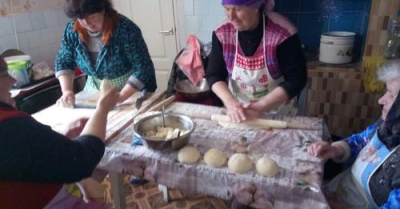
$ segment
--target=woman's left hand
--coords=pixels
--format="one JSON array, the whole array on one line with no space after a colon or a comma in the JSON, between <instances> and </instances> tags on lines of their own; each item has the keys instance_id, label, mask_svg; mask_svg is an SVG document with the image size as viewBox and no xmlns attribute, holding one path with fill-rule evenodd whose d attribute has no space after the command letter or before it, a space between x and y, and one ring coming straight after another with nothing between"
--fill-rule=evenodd
<instances>
[{"instance_id":1,"label":"woman's left hand","mask_svg":"<svg viewBox=\"0 0 400 209\"><path fill-rule=\"evenodd\" d=\"M235 123L239 123L246 120L247 119L245 114L244 112L243 103L240 102L234 99L225 104L225 106L227 110L227 114L232 122Z\"/></svg>"},{"instance_id":2,"label":"woman's left hand","mask_svg":"<svg viewBox=\"0 0 400 209\"><path fill-rule=\"evenodd\" d=\"M255 101L257 102L253 102L243 105L244 112L246 116L247 119L254 119L258 118L262 115L264 111L263 107L260 103L259 101Z\"/></svg>"},{"instance_id":3,"label":"woman's left hand","mask_svg":"<svg viewBox=\"0 0 400 209\"><path fill-rule=\"evenodd\" d=\"M74 138L79 136L86 124L88 120L88 118L80 118L68 124L62 126L58 128L55 129L57 129L56 131L68 137L69 138Z\"/></svg>"}]
</instances>

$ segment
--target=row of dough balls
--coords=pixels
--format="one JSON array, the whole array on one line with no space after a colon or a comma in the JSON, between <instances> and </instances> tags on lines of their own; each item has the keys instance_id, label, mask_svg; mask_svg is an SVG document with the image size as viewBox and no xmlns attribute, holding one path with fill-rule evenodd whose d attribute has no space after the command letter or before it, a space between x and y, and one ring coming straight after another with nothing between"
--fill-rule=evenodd
<instances>
[{"instance_id":1,"label":"row of dough balls","mask_svg":"<svg viewBox=\"0 0 400 209\"><path fill-rule=\"evenodd\" d=\"M248 171L253 167L251 159L245 154L241 153L236 153L230 157L228 162L228 166L230 170L236 173L244 173ZM257 161L256 165L256 169L259 174L265 176L271 177L275 175L279 172L279 167L274 160L268 157L264 156ZM207 151L204 155L204 160L206 164L212 167L220 167L224 165L228 159L227 155L218 149L212 148ZM196 147L190 146L186 146L180 150L178 154L178 158L179 162L187 164L193 164L197 162L200 158L200 153Z\"/></svg>"}]
</instances>

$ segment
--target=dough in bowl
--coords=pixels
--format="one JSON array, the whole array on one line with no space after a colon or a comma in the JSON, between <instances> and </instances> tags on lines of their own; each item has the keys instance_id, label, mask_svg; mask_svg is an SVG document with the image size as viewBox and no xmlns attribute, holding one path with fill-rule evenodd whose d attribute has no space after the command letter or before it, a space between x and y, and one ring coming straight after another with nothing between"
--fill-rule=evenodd
<instances>
[{"instance_id":1,"label":"dough in bowl","mask_svg":"<svg viewBox=\"0 0 400 209\"><path fill-rule=\"evenodd\" d=\"M192 164L197 162L200 158L200 152L195 147L191 146L186 146L179 150L178 157L178 161L182 163L188 164Z\"/></svg>"},{"instance_id":2,"label":"dough in bowl","mask_svg":"<svg viewBox=\"0 0 400 209\"><path fill-rule=\"evenodd\" d=\"M228 166L230 170L234 171L236 173L243 173L251 169L252 167L252 162L250 158L245 154L241 153L237 153L233 155L232 155L229 160L228 162Z\"/></svg>"},{"instance_id":3,"label":"dough in bowl","mask_svg":"<svg viewBox=\"0 0 400 209\"><path fill-rule=\"evenodd\" d=\"M257 161L256 165L256 169L259 174L265 176L271 177L276 175L279 171L279 167L276 163L275 161L268 157L264 156Z\"/></svg>"},{"instance_id":4,"label":"dough in bowl","mask_svg":"<svg viewBox=\"0 0 400 209\"><path fill-rule=\"evenodd\" d=\"M212 148L207 151L204 156L204 160L206 164L212 167L219 167L223 166L226 162L227 161L227 157L225 153L224 153L218 149L214 148Z\"/></svg>"}]
</instances>

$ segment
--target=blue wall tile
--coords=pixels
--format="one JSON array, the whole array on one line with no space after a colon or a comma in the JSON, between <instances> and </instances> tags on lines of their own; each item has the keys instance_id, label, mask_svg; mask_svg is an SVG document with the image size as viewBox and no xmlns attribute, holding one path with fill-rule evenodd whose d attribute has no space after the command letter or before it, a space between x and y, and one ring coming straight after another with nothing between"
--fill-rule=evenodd
<instances>
[{"instance_id":1,"label":"blue wall tile","mask_svg":"<svg viewBox=\"0 0 400 209\"><path fill-rule=\"evenodd\" d=\"M329 31L347 31L354 32L360 35L361 31L363 21L364 13L365 12L351 12L349 13L331 13L330 18L330 24Z\"/></svg>"},{"instance_id":2,"label":"blue wall tile","mask_svg":"<svg viewBox=\"0 0 400 209\"><path fill-rule=\"evenodd\" d=\"M302 43L306 45L308 50L313 51L318 51L319 47L320 40L320 36L322 32L328 31L328 26L327 21L324 21L324 17L321 17L320 13L300 13L299 16L299 26L298 24L299 31L299 35L302 42Z\"/></svg>"},{"instance_id":3,"label":"blue wall tile","mask_svg":"<svg viewBox=\"0 0 400 209\"><path fill-rule=\"evenodd\" d=\"M277 0L275 4L275 9L281 12L298 12L299 10L299 0Z\"/></svg>"},{"instance_id":4,"label":"blue wall tile","mask_svg":"<svg viewBox=\"0 0 400 209\"><path fill-rule=\"evenodd\" d=\"M371 10L372 4L371 0L366 0L365 3L365 5L364 12L369 15Z\"/></svg>"},{"instance_id":5,"label":"blue wall tile","mask_svg":"<svg viewBox=\"0 0 400 209\"><path fill-rule=\"evenodd\" d=\"M327 7L331 7L332 10L330 11L340 11L344 12L351 11L364 11L365 7L365 4L366 0L322 0L322 4L326 5Z\"/></svg>"},{"instance_id":6,"label":"blue wall tile","mask_svg":"<svg viewBox=\"0 0 400 209\"><path fill-rule=\"evenodd\" d=\"M278 0L276 4L275 10L286 16L291 20L293 24L297 26L299 30L299 35L302 43L306 44L309 51L319 51L320 36L323 32L334 31L351 31L357 33L354 49L354 58L356 61L360 58L363 51L366 37L369 18L369 14L371 9L372 0Z\"/></svg>"},{"instance_id":7,"label":"blue wall tile","mask_svg":"<svg viewBox=\"0 0 400 209\"><path fill-rule=\"evenodd\" d=\"M297 13L280 13L283 15L287 17L290 21L292 23L297 27L299 26L299 14Z\"/></svg>"},{"instance_id":8,"label":"blue wall tile","mask_svg":"<svg viewBox=\"0 0 400 209\"><path fill-rule=\"evenodd\" d=\"M304 12L315 12L319 11L319 9L321 4L321 0L300 0L299 7L299 11Z\"/></svg>"}]
</instances>

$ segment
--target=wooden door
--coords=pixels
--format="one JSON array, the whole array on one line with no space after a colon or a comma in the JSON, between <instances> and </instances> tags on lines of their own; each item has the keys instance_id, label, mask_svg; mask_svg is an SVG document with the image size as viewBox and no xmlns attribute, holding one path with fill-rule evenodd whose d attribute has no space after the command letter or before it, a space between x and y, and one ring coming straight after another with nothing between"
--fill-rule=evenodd
<instances>
[{"instance_id":1,"label":"wooden door","mask_svg":"<svg viewBox=\"0 0 400 209\"><path fill-rule=\"evenodd\" d=\"M113 0L114 8L120 13L131 19L140 27L156 70L157 86L157 93L166 90L172 64L177 53L177 46L175 28L173 0Z\"/></svg>"}]
</instances>

